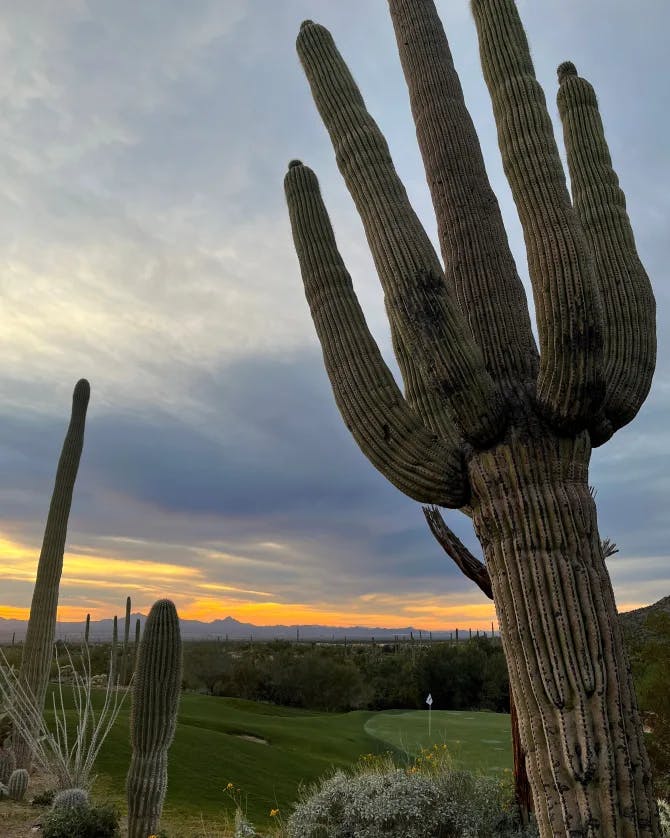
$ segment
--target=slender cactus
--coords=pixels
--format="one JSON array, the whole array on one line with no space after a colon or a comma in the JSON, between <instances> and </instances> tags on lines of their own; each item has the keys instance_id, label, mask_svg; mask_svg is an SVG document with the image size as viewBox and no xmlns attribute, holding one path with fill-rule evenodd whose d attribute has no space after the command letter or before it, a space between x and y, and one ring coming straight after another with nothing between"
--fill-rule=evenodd
<instances>
[{"instance_id":1,"label":"slender cactus","mask_svg":"<svg viewBox=\"0 0 670 838\"><path fill-rule=\"evenodd\" d=\"M85 630L84 642L88 645L89 641L90 629L90 613L87 613L86 617Z\"/></svg>"},{"instance_id":2,"label":"slender cactus","mask_svg":"<svg viewBox=\"0 0 670 838\"><path fill-rule=\"evenodd\" d=\"M331 138L339 167L362 219L383 290L405 394L397 386L368 329L337 246L314 172L293 160L284 181L289 213L306 293L338 407L355 440L376 468L404 493L421 502L465 510L471 517L486 558L485 566L498 615L541 836L659 836L659 824L639 714L588 483L590 451L635 417L648 392L655 364L655 305L650 283L638 259L623 196L613 171L593 91L568 62L559 67L559 102L574 198L570 199L542 90L538 83L514 0L472 0L484 75L490 91L503 162L524 231L538 327L539 352L534 343L525 299L434 0L388 0L438 225L443 268L407 199L385 143L327 29L310 21L303 22L296 45L318 109Z\"/></svg>"},{"instance_id":3,"label":"slender cactus","mask_svg":"<svg viewBox=\"0 0 670 838\"><path fill-rule=\"evenodd\" d=\"M53 654L59 587L63 566L63 558L74 485L83 447L85 422L90 393L89 381L82 379L77 382L73 393L71 418L59 461L39 560L19 675L25 686L35 698L35 708L42 713ZM26 740L16 734L14 743L17 765L29 769L31 761L30 748ZM37 730L38 719L33 719L31 725L32 729Z\"/></svg>"},{"instance_id":4,"label":"slender cactus","mask_svg":"<svg viewBox=\"0 0 670 838\"><path fill-rule=\"evenodd\" d=\"M126 783L128 803L128 838L142 838L158 832L163 803L167 787L167 752L174 736L181 685L182 649L178 617L174 604L168 600L160 600L153 605L146 622L143 638L140 646L134 683L131 722L132 757Z\"/></svg>"},{"instance_id":5,"label":"slender cactus","mask_svg":"<svg viewBox=\"0 0 670 838\"><path fill-rule=\"evenodd\" d=\"M127 674L129 639L130 623L131 599L128 595L126 602L126 607L124 629L124 634L122 652L121 677L120 682L124 687L127 683Z\"/></svg>"}]
</instances>

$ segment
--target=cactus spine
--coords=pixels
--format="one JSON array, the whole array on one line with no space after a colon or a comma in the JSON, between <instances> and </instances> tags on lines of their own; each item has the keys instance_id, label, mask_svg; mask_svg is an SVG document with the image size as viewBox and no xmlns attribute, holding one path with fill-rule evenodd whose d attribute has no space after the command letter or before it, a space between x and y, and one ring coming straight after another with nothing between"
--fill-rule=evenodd
<instances>
[{"instance_id":1,"label":"cactus spine","mask_svg":"<svg viewBox=\"0 0 670 838\"><path fill-rule=\"evenodd\" d=\"M158 832L163 803L167 787L167 752L174 736L181 685L182 651L178 616L174 604L168 600L160 600L153 605L146 622L138 656L133 692L131 719L132 756L126 784L128 804L128 838L142 838Z\"/></svg>"},{"instance_id":2,"label":"cactus spine","mask_svg":"<svg viewBox=\"0 0 670 838\"><path fill-rule=\"evenodd\" d=\"M69 809L81 806L87 805L89 801L89 794L85 789L79 788L70 788L58 792L54 797L52 804L52 809Z\"/></svg>"},{"instance_id":3,"label":"cactus spine","mask_svg":"<svg viewBox=\"0 0 670 838\"><path fill-rule=\"evenodd\" d=\"M122 652L121 677L120 684L126 686L127 680L128 652L129 644L130 618L131 606L131 599L128 595L126 602L126 607L124 629L124 634Z\"/></svg>"},{"instance_id":4,"label":"cactus spine","mask_svg":"<svg viewBox=\"0 0 670 838\"><path fill-rule=\"evenodd\" d=\"M315 174L298 160L290 162L284 185L304 286L338 407L354 438L373 465L406 494L421 502L462 509L471 516L486 557L541 836L659 836L659 827L643 733L587 480L591 450L633 419L647 395L655 365L655 306L651 285L638 258L624 200L612 167L593 91L568 62L559 68L559 102L573 193L571 202L543 94L536 80L526 38L513 0L472 0L484 75L491 95L503 162L524 231L541 347L535 346L523 291L434 0L388 0L436 216L444 269L420 224L394 168L387 145L327 29L305 20L296 44L316 104L332 140L339 167L360 213L384 291L394 348L406 390L400 392L369 330L336 244Z\"/></svg>"},{"instance_id":5,"label":"cactus spine","mask_svg":"<svg viewBox=\"0 0 670 838\"><path fill-rule=\"evenodd\" d=\"M19 801L23 800L28 786L29 779L29 775L27 770L23 768L18 768L12 772L12 773L7 784L8 795L12 800Z\"/></svg>"},{"instance_id":6,"label":"cactus spine","mask_svg":"<svg viewBox=\"0 0 670 838\"><path fill-rule=\"evenodd\" d=\"M82 379L77 382L73 393L71 418L59 461L40 555L19 676L35 700L35 708L38 718L26 720L32 731L36 730L43 708L53 653L59 589L68 522L74 486L83 447L85 422L90 393L89 381ZM14 748L18 767L30 768L32 756L29 745L16 731L14 737Z\"/></svg>"}]
</instances>

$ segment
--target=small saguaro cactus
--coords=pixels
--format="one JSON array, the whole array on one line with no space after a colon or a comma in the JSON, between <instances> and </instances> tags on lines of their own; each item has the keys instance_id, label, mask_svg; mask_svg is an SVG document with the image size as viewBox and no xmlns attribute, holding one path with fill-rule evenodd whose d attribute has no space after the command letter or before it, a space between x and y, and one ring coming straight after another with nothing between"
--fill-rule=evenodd
<instances>
[{"instance_id":1,"label":"small saguaro cactus","mask_svg":"<svg viewBox=\"0 0 670 838\"><path fill-rule=\"evenodd\" d=\"M12 773L7 784L8 795L12 800L19 801L23 800L28 787L29 777L28 771L23 768L17 768Z\"/></svg>"},{"instance_id":2,"label":"small saguaro cactus","mask_svg":"<svg viewBox=\"0 0 670 838\"><path fill-rule=\"evenodd\" d=\"M501 632L541 836L659 836L659 824L642 727L588 483L590 453L636 416L649 391L655 364L655 304L650 282L638 257L622 191L613 170L593 90L569 62L559 66L559 102L573 195L570 200L543 93L536 79L527 41L514 0L472 0L484 75L490 91L503 163L524 231L540 346L535 344L524 293L434 0L388 0L435 212L444 267L410 204L384 139L327 29L311 21L303 22L296 45L317 106L335 149L337 162L362 219L384 292L394 348L406 390L402 394L370 333L336 243L315 174L298 160L290 162L284 186L306 294L339 410L363 453L398 489L419 502L460 509L470 516L482 545Z\"/></svg>"},{"instance_id":3,"label":"small saguaro cactus","mask_svg":"<svg viewBox=\"0 0 670 838\"><path fill-rule=\"evenodd\" d=\"M87 380L81 379L76 383L73 394L71 418L59 461L39 559L27 630L19 673L19 677L35 701L35 709L38 714L42 713L53 654L59 587L62 571L68 520L71 506L74 486L83 447L86 414L90 395L90 386ZM29 743L15 731L14 738L14 748L18 767L30 768L32 756ZM26 720L33 732L37 730L39 719Z\"/></svg>"},{"instance_id":4,"label":"small saguaro cactus","mask_svg":"<svg viewBox=\"0 0 670 838\"><path fill-rule=\"evenodd\" d=\"M131 732L132 756L126 783L128 806L128 838L142 838L158 832L161 814L167 786L168 749L173 739L176 723L181 685L182 661L182 648L177 611L173 603L164 598L153 605L148 616L139 650L134 685L132 691Z\"/></svg>"},{"instance_id":5,"label":"small saguaro cactus","mask_svg":"<svg viewBox=\"0 0 670 838\"><path fill-rule=\"evenodd\" d=\"M87 613L86 617L84 641L86 645L89 643L90 629L90 613Z\"/></svg>"}]
</instances>

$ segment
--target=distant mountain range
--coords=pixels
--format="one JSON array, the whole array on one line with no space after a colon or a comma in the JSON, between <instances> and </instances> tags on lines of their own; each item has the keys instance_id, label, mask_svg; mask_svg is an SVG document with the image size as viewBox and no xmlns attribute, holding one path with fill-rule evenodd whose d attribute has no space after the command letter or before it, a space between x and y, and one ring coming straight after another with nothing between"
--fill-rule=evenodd
<instances>
[{"instance_id":1,"label":"distant mountain range","mask_svg":"<svg viewBox=\"0 0 670 838\"><path fill-rule=\"evenodd\" d=\"M297 640L372 640L419 639L449 639L454 633L450 631L440 631L428 632L411 627L391 628L353 626L337 627L322 625L284 625L262 626L241 622L229 616L223 619L206 622L187 620L180 620L182 637L187 640L206 639L252 640L264 641L276 639ZM644 621L650 614L661 611L670 613L670 595L651 605L621 614L622 623L627 633L636 634L643 630ZM27 621L0 618L0 643L19 642L25 638ZM111 641L114 619L104 619L90 622L90 641ZM58 623L56 637L73 641L83 638L86 621ZM134 638L136 620L139 619L142 629L147 616L139 613L131 614L131 638ZM466 639L469 635L469 627L459 629L459 638ZM119 637L123 635L124 615L119 616Z\"/></svg>"},{"instance_id":2,"label":"distant mountain range","mask_svg":"<svg viewBox=\"0 0 670 838\"><path fill-rule=\"evenodd\" d=\"M393 640L397 638L408 639L412 636L416 639L423 638L445 639L451 636L451 631L429 632L410 627L394 628L374 628L358 626L336 627L321 625L284 625L262 626L241 622L229 616L212 622L180 619L181 637L187 640L204 639L255 640L264 641L276 639L297 640L341 640L345 638L353 640ZM0 643L11 642L13 637L17 643L25 638L27 621L0 618ZM77 640L84 637L85 621L75 622L58 622L56 633L58 639ZM111 640L113 629L113 618L97 621L91 620L89 637L92 642ZM139 619L143 631L146 616L135 612L131 617L130 636L134 638L136 620ZM119 619L119 638L123 637L125 615L120 615ZM469 636L469 628L459 629L459 636L464 639Z\"/></svg>"}]
</instances>

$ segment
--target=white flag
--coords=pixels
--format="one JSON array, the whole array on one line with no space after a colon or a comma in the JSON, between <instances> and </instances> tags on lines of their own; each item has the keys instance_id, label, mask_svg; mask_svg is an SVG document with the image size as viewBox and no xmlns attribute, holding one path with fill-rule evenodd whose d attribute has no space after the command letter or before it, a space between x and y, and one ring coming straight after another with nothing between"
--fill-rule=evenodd
<instances>
[{"instance_id":1,"label":"white flag","mask_svg":"<svg viewBox=\"0 0 670 838\"><path fill-rule=\"evenodd\" d=\"M431 706L433 702L432 696L430 693L427 698L425 703L430 707Z\"/></svg>"}]
</instances>

